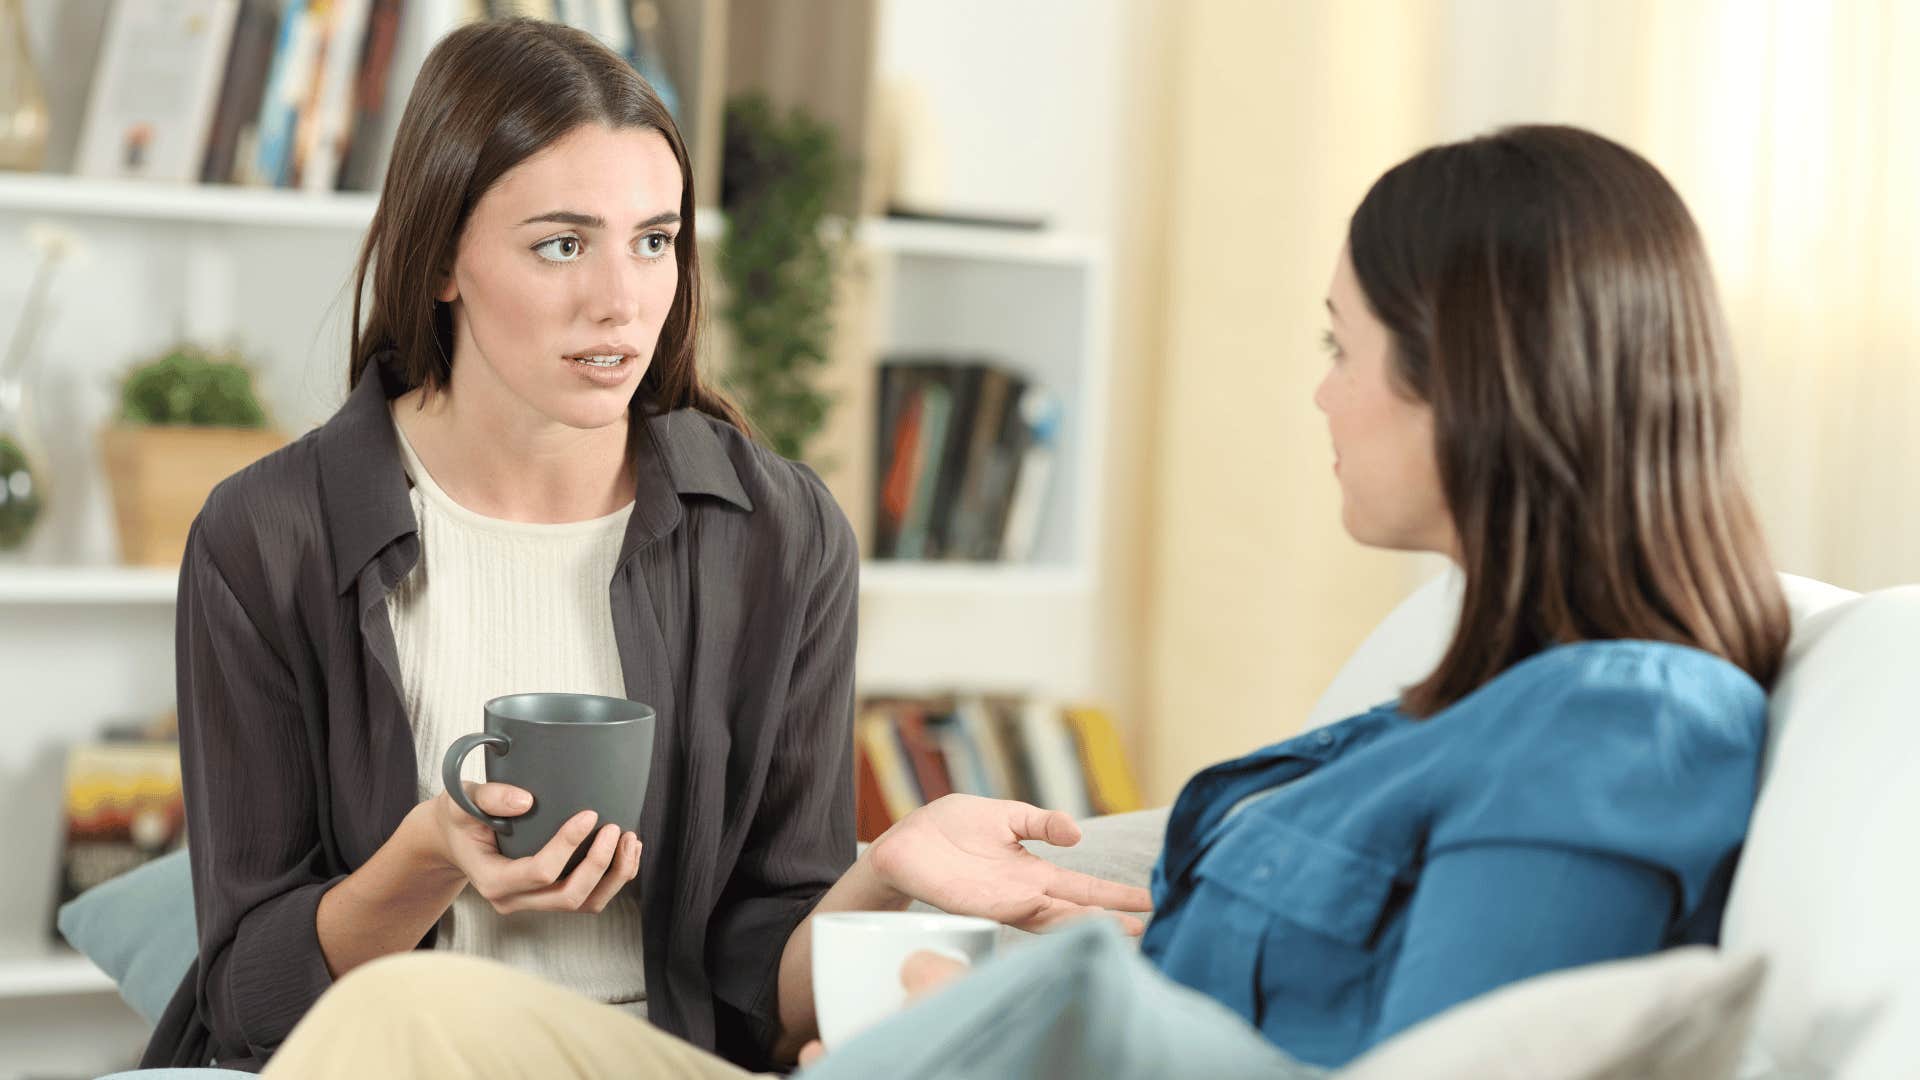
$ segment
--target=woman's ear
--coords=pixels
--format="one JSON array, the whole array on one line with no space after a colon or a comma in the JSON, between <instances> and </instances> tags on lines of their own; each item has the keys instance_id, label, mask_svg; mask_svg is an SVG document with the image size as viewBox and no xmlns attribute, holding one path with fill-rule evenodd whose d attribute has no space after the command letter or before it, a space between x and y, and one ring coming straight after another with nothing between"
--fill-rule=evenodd
<instances>
[{"instance_id":1,"label":"woman's ear","mask_svg":"<svg viewBox=\"0 0 1920 1080\"><path fill-rule=\"evenodd\" d=\"M440 285L435 295L435 299L441 302L450 303L458 298L458 286L452 273L448 272L443 277Z\"/></svg>"}]
</instances>

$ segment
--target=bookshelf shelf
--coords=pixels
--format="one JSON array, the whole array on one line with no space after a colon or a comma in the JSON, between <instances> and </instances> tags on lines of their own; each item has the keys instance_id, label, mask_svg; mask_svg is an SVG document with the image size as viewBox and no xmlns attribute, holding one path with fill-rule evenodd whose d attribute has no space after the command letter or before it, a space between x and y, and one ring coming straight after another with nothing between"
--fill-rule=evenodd
<instances>
[{"instance_id":1,"label":"bookshelf shelf","mask_svg":"<svg viewBox=\"0 0 1920 1080\"><path fill-rule=\"evenodd\" d=\"M0 604L42 604L121 605L172 604L176 597L178 572L172 569L107 566L19 566L0 568Z\"/></svg>"},{"instance_id":2,"label":"bookshelf shelf","mask_svg":"<svg viewBox=\"0 0 1920 1080\"><path fill-rule=\"evenodd\" d=\"M1065 231L1040 231L877 218L862 219L856 233L858 241L869 248L894 255L1062 266L1083 266L1096 258L1100 247L1093 237Z\"/></svg>"},{"instance_id":3,"label":"bookshelf shelf","mask_svg":"<svg viewBox=\"0 0 1920 1080\"><path fill-rule=\"evenodd\" d=\"M25 945L0 949L0 998L111 993L115 988L110 977L85 957L62 946L50 943L42 945Z\"/></svg>"},{"instance_id":4,"label":"bookshelf shelf","mask_svg":"<svg viewBox=\"0 0 1920 1080\"><path fill-rule=\"evenodd\" d=\"M139 220L328 229L362 229L370 221L377 197L369 192L313 193L243 186L98 179L58 174L0 173L0 210L16 213L36 212L115 220Z\"/></svg>"},{"instance_id":5,"label":"bookshelf shelf","mask_svg":"<svg viewBox=\"0 0 1920 1080\"><path fill-rule=\"evenodd\" d=\"M1067 596L1092 588L1091 577L1078 567L893 561L869 561L862 565L861 586L864 594L893 601L961 595L982 596ZM27 605L169 605L175 602L178 574L174 569L107 566L20 566L0 568L0 604Z\"/></svg>"}]
</instances>

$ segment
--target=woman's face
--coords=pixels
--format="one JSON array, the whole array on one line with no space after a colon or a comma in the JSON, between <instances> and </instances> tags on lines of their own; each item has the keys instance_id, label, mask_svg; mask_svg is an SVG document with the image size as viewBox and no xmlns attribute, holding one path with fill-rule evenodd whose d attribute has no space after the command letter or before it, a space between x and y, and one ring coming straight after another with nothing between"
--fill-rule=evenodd
<instances>
[{"instance_id":1,"label":"woman's face","mask_svg":"<svg viewBox=\"0 0 1920 1080\"><path fill-rule=\"evenodd\" d=\"M508 171L479 199L462 231L452 272L436 295L451 304L454 328L453 395L510 424L594 429L622 421L647 368L679 283L674 247L680 227L681 173L667 140L656 130L584 125Z\"/></svg>"},{"instance_id":2,"label":"woman's face","mask_svg":"<svg viewBox=\"0 0 1920 1080\"><path fill-rule=\"evenodd\" d=\"M1316 406L1327 415L1335 458L1334 467L1342 492L1344 528L1360 543L1389 549L1431 551L1457 558L1457 541L1437 473L1432 408L1401 390L1390 377L1391 335L1371 310L1343 245L1328 294L1330 369L1313 396Z\"/></svg>"}]
</instances>

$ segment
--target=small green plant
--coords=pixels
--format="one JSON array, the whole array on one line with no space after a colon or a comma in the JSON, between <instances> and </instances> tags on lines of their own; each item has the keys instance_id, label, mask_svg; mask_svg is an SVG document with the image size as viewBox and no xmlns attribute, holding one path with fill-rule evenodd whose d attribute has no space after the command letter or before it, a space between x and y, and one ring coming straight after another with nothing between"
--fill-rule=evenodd
<instances>
[{"instance_id":1,"label":"small green plant","mask_svg":"<svg viewBox=\"0 0 1920 1080\"><path fill-rule=\"evenodd\" d=\"M775 452L790 458L802 458L808 441L823 428L833 400L814 385L815 373L827 363L836 275L846 241L844 220L833 216L851 171L839 152L836 131L798 108L780 114L763 94L749 94L729 101L725 119L721 202L728 219L719 262L727 294L722 314L732 333L734 348L725 381Z\"/></svg>"},{"instance_id":2,"label":"small green plant","mask_svg":"<svg viewBox=\"0 0 1920 1080\"><path fill-rule=\"evenodd\" d=\"M234 350L216 352L185 344L173 347L164 354L129 371L122 384L120 421L132 425L176 425L257 428L266 426L266 415L252 388L251 372Z\"/></svg>"},{"instance_id":3,"label":"small green plant","mask_svg":"<svg viewBox=\"0 0 1920 1080\"><path fill-rule=\"evenodd\" d=\"M27 456L18 444L8 436L0 434L0 550L12 550L25 542L43 508L43 499Z\"/></svg>"}]
</instances>

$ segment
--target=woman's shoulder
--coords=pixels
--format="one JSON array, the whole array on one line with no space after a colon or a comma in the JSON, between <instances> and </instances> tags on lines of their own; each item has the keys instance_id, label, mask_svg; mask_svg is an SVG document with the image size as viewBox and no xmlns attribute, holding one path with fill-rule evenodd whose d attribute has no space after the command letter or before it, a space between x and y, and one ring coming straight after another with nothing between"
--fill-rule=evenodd
<instances>
[{"instance_id":1,"label":"woman's shoulder","mask_svg":"<svg viewBox=\"0 0 1920 1080\"><path fill-rule=\"evenodd\" d=\"M259 459L218 483L211 491L200 512L196 530L203 540L219 549L320 540L323 520L320 470L316 450L318 428Z\"/></svg>"},{"instance_id":2,"label":"woman's shoulder","mask_svg":"<svg viewBox=\"0 0 1920 1080\"><path fill-rule=\"evenodd\" d=\"M1607 640L1559 644L1525 659L1450 708L1476 722L1497 725L1517 754L1534 747L1558 754L1569 739L1594 745L1597 750L1647 745L1646 740L1680 749L1712 742L1756 753L1765 738L1766 692L1748 673L1724 658L1691 646L1648 640ZM1625 743L1618 736L1629 733L1641 737Z\"/></svg>"},{"instance_id":3,"label":"woman's shoulder","mask_svg":"<svg viewBox=\"0 0 1920 1080\"><path fill-rule=\"evenodd\" d=\"M699 424L704 437L710 437L729 461L755 516L764 526L815 545L827 562L843 561L849 556L857 563L857 546L851 524L835 497L816 471L806 463L788 459L721 419L689 408L670 414L676 424L685 421Z\"/></svg>"}]
</instances>

